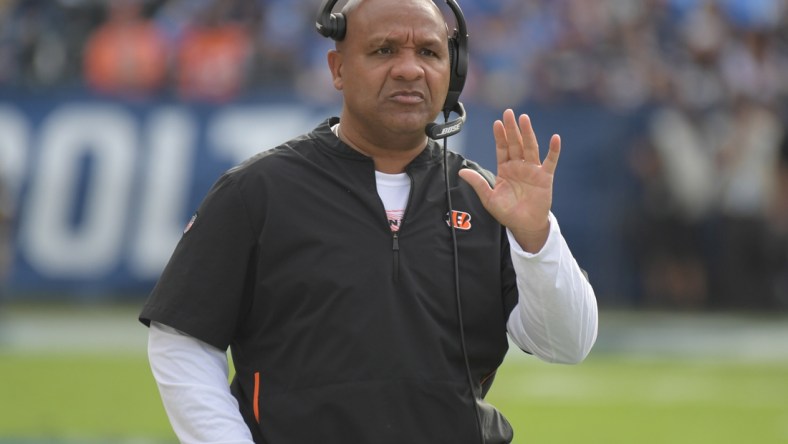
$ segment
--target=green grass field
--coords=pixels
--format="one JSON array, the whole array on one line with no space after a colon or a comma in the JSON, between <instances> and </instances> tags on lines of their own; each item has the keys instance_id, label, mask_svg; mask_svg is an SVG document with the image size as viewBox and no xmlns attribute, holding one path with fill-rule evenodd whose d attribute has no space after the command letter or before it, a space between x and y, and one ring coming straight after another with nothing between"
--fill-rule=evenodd
<instances>
[{"instance_id":1,"label":"green grass field","mask_svg":"<svg viewBox=\"0 0 788 444\"><path fill-rule=\"evenodd\" d=\"M694 443L788 443L788 363L730 363L658 359L648 360L634 360L624 357L596 356L577 367L563 367L531 362L508 363L502 370L490 398L513 422L518 443Z\"/></svg>"},{"instance_id":2,"label":"green grass field","mask_svg":"<svg viewBox=\"0 0 788 444\"><path fill-rule=\"evenodd\" d=\"M512 353L499 373L488 399L503 411L515 427L516 443L723 443L788 443L788 359L722 359L716 356L674 356L611 350L611 336L600 335L599 350L580 366L549 365L528 357ZM0 343L0 443L130 443L175 443L148 367L144 351L145 328L127 324L127 342L108 349L99 347L73 350L63 337L50 339L51 347L44 347L47 338L35 340L25 349ZM41 322L51 324L56 321L46 318ZM18 328L17 336L27 331Z\"/></svg>"}]
</instances>

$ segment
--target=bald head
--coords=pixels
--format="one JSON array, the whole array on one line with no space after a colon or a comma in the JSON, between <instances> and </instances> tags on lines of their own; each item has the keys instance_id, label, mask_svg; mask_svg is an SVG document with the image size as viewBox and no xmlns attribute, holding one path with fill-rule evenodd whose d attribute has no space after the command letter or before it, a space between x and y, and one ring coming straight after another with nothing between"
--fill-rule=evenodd
<instances>
[{"instance_id":1,"label":"bald head","mask_svg":"<svg viewBox=\"0 0 788 444\"><path fill-rule=\"evenodd\" d=\"M419 3L431 6L438 14L440 14L440 10L434 3L432 0L401 0L394 2L390 0L377 0L394 7L399 7L407 4L408 3ZM343 7L341 11L346 16L356 9L360 4L375 1L375 0L348 0Z\"/></svg>"},{"instance_id":2,"label":"bald head","mask_svg":"<svg viewBox=\"0 0 788 444\"><path fill-rule=\"evenodd\" d=\"M387 15L392 16L393 14L416 15L422 13L426 13L432 15L441 28L446 30L446 34L448 37L448 27L439 8L432 0L398 0L395 2L391 0L348 0L341 10L341 13L345 16L348 29L351 23L360 20L366 21L370 19L367 9L377 11L382 10ZM341 48L342 40L337 43L337 48ZM355 15L360 15L359 19L350 19Z\"/></svg>"}]
</instances>

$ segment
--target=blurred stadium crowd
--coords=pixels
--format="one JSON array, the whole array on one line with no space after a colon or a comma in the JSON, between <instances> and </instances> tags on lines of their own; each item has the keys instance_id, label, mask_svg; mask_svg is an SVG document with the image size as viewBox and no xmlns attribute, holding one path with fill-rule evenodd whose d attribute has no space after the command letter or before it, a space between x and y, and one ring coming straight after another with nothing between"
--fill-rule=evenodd
<instances>
[{"instance_id":1,"label":"blurred stadium crowd","mask_svg":"<svg viewBox=\"0 0 788 444\"><path fill-rule=\"evenodd\" d=\"M788 0L459 0L470 27L472 71L462 99L498 108L520 103L588 102L623 113L649 111L647 130L627 150L633 197L622 231L641 283L639 301L645 305L680 307L788 308L788 142L786 132L788 101ZM0 88L39 93L87 88L100 94L135 100L151 96L220 103L259 91L292 91L312 101L337 101L325 68L325 53L333 43L319 37L312 27L319 0L0 0Z\"/></svg>"},{"instance_id":2,"label":"blurred stadium crowd","mask_svg":"<svg viewBox=\"0 0 788 444\"><path fill-rule=\"evenodd\" d=\"M580 97L618 108L635 108L654 101L682 102L691 108L707 108L742 96L770 105L788 95L788 77L778 74L788 68L788 8L783 0L468 0L461 2L471 33L472 73L464 97L498 105L529 100L551 101ZM0 86L39 90L85 84L105 93L131 95L173 93L184 99L226 100L254 89L286 88L307 90L327 84L309 78L313 69L325 75L325 52L331 44L313 31L318 0L0 0Z\"/></svg>"}]
</instances>

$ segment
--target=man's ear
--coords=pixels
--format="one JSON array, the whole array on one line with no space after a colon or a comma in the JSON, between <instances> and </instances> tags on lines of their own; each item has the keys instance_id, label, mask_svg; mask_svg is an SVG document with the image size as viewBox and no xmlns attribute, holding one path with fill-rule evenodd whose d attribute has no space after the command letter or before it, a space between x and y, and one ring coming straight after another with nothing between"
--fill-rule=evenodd
<instances>
[{"instance_id":1,"label":"man's ear","mask_svg":"<svg viewBox=\"0 0 788 444\"><path fill-rule=\"evenodd\" d=\"M330 50L327 57L329 66L333 80L333 84L336 89L341 91L343 88L343 79L341 74L343 62L343 54L336 50Z\"/></svg>"}]
</instances>

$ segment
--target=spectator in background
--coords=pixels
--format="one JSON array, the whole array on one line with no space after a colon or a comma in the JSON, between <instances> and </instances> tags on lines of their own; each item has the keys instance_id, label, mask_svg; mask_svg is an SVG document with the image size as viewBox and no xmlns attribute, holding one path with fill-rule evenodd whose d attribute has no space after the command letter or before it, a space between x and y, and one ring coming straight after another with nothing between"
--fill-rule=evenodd
<instances>
[{"instance_id":1,"label":"spectator in background","mask_svg":"<svg viewBox=\"0 0 788 444\"><path fill-rule=\"evenodd\" d=\"M128 97L151 94L163 86L167 76L168 52L164 37L154 23L143 15L143 0L110 0L107 4L108 19L92 33L86 44L84 58L84 74L87 84L95 90L104 93Z\"/></svg>"},{"instance_id":2,"label":"spectator in background","mask_svg":"<svg viewBox=\"0 0 788 444\"><path fill-rule=\"evenodd\" d=\"M715 298L712 302L720 308L769 308L775 306L776 298L774 284L779 243L769 225L769 214L776 196L779 150L782 134L781 122L771 108L750 98L744 97L739 99L728 117L720 153L720 163L718 171L721 181L720 211L721 219L721 232L719 250L718 288L714 292Z\"/></svg>"},{"instance_id":3,"label":"spectator in background","mask_svg":"<svg viewBox=\"0 0 788 444\"><path fill-rule=\"evenodd\" d=\"M0 1L0 85L9 85L14 88L34 91L62 87L79 78L81 74L78 60L85 34L93 24L93 8L85 6L76 13L77 8L70 8L58 2L46 0Z\"/></svg>"},{"instance_id":4,"label":"spectator in background","mask_svg":"<svg viewBox=\"0 0 788 444\"><path fill-rule=\"evenodd\" d=\"M486 15L478 14L476 20L475 25L484 32L484 38L480 39L476 52L482 71L481 82L477 85L471 84L470 93L474 92L474 85L479 100L491 107L501 107L508 103L519 103L529 95L528 87L533 84L528 78L531 72L525 58L511 57L511 54L521 51L528 51L527 39L513 38L513 33L517 30L512 26L516 23L510 18L495 14ZM478 77L480 71L473 71Z\"/></svg>"},{"instance_id":5,"label":"spectator in background","mask_svg":"<svg viewBox=\"0 0 788 444\"><path fill-rule=\"evenodd\" d=\"M163 3L153 10L151 18L162 32L165 36L166 40L171 47L175 47L177 43L183 35L185 31L199 13L207 7L213 0L164 0Z\"/></svg>"},{"instance_id":6,"label":"spectator in background","mask_svg":"<svg viewBox=\"0 0 788 444\"><path fill-rule=\"evenodd\" d=\"M13 37L14 34L12 25L14 13L12 3L7 1L0 1L0 85L10 84L16 73L17 69L16 57L17 47L17 43Z\"/></svg>"},{"instance_id":7,"label":"spectator in background","mask_svg":"<svg viewBox=\"0 0 788 444\"><path fill-rule=\"evenodd\" d=\"M175 79L178 96L183 99L190 100L221 102L235 98L246 85L253 53L253 42L251 37L248 7L253 4L249 2L229 0L221 0L207 4L197 15L194 20L186 29L177 49Z\"/></svg>"},{"instance_id":8,"label":"spectator in background","mask_svg":"<svg viewBox=\"0 0 788 444\"><path fill-rule=\"evenodd\" d=\"M282 88L292 89L295 85L295 81L300 72L309 61L310 44L318 45L314 36L312 16L317 5L303 0L295 2L290 0L265 0L265 8L254 34L254 41L256 48L256 57L254 67L254 81L256 85L275 89ZM321 55L325 54L324 50Z\"/></svg>"},{"instance_id":9,"label":"spectator in background","mask_svg":"<svg viewBox=\"0 0 788 444\"><path fill-rule=\"evenodd\" d=\"M721 308L770 308L776 305L775 280L780 253L779 243L770 227L769 217L777 191L779 146L783 132L776 108L780 90L780 62L771 42L772 28L777 23L779 2L768 0L757 2L737 3L729 1L717 4L718 13L717 27L722 43L715 48L715 57L708 62L709 70L718 71L726 102L715 104L716 113L720 118L713 138L717 151L715 167L719 190L717 216L719 230L716 235L712 266L715 267L712 305Z\"/></svg>"},{"instance_id":10,"label":"spectator in background","mask_svg":"<svg viewBox=\"0 0 788 444\"><path fill-rule=\"evenodd\" d=\"M648 306L689 309L703 307L707 303L709 272L704 252L703 234L714 205L714 160L713 147L705 136L712 126L692 111L675 106L666 106L655 113L651 120L647 139L633 157L633 167L644 191L636 206L640 210L632 219L629 242L635 247L631 252L640 267L643 289L642 301Z\"/></svg>"}]
</instances>

